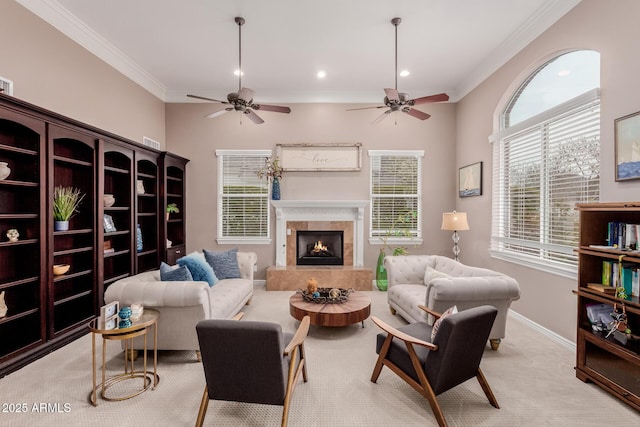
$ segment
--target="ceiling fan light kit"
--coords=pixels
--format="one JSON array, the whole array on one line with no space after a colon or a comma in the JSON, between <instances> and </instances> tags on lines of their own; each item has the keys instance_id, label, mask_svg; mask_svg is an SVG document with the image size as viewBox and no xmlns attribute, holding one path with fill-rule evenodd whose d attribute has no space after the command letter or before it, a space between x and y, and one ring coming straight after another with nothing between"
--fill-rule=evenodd
<instances>
[{"instance_id":1,"label":"ceiling fan light kit","mask_svg":"<svg viewBox=\"0 0 640 427\"><path fill-rule=\"evenodd\" d=\"M216 111L205 116L207 118L214 118L231 111L238 111L246 115L253 123L258 124L264 123L263 119L254 112L260 110L271 112L286 113L291 113L290 107L262 104L253 104L253 98L256 92L251 89L242 86L242 76L244 73L242 69L242 27L245 23L245 19L241 17L235 17L234 21L238 26L239 53L238 68L238 91L227 94L227 101L223 101L207 97L191 94L187 94L188 97L229 105L229 107Z\"/></svg>"},{"instance_id":2,"label":"ceiling fan light kit","mask_svg":"<svg viewBox=\"0 0 640 427\"><path fill-rule=\"evenodd\" d=\"M399 92L397 88L398 66L398 39L397 34L398 26L401 22L401 18L395 16L391 21L395 28L395 85L393 89L389 88L384 88L385 96L383 101L384 105L349 109L347 111L370 109L388 108L371 123L374 124L380 122L392 112L402 112L421 120L425 120L432 116L424 112L413 108L413 106L429 103L448 101L449 96L444 93L413 99L409 99L408 93Z\"/></svg>"}]
</instances>

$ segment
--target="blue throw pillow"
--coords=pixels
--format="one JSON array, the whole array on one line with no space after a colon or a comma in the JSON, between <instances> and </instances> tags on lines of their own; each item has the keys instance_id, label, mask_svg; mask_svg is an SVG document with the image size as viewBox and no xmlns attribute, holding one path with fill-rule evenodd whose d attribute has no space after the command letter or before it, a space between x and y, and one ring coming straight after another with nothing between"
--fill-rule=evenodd
<instances>
[{"instance_id":1,"label":"blue throw pillow","mask_svg":"<svg viewBox=\"0 0 640 427\"><path fill-rule=\"evenodd\" d=\"M192 281L193 278L188 268L184 266L175 266L173 267L163 262L162 262L160 266L160 277L161 281Z\"/></svg>"},{"instance_id":2,"label":"blue throw pillow","mask_svg":"<svg viewBox=\"0 0 640 427\"><path fill-rule=\"evenodd\" d=\"M178 265L187 267L192 276L193 280L198 281L206 281L210 287L215 285L219 279L215 275L214 271L208 263L200 257L196 255L188 255L177 260Z\"/></svg>"},{"instance_id":3,"label":"blue throw pillow","mask_svg":"<svg viewBox=\"0 0 640 427\"><path fill-rule=\"evenodd\" d=\"M239 278L241 277L237 259L237 248L224 252L214 252L203 249L206 261L213 269L217 277L221 280L231 278Z\"/></svg>"}]
</instances>

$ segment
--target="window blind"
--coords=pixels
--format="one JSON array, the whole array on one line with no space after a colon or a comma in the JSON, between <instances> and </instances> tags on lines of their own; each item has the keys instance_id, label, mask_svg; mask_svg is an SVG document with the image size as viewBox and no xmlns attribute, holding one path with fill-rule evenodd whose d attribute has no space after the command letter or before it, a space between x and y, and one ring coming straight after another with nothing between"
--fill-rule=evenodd
<instances>
[{"instance_id":1,"label":"window blind","mask_svg":"<svg viewBox=\"0 0 640 427\"><path fill-rule=\"evenodd\" d=\"M409 237L421 237L420 216L421 200L421 163L422 151L390 152L382 151L370 151L371 171L371 218L370 237L386 237L391 229L393 235Z\"/></svg>"},{"instance_id":2,"label":"window blind","mask_svg":"<svg viewBox=\"0 0 640 427\"><path fill-rule=\"evenodd\" d=\"M573 250L578 244L578 214L575 210L575 203L597 202L599 197L600 143L600 99L591 99L577 106L573 100L559 106L554 115L545 114L543 120L528 120L528 127L512 131L494 143L493 156L494 176L491 251L526 260L555 263L561 270L576 271L577 258Z\"/></svg>"},{"instance_id":3,"label":"window blind","mask_svg":"<svg viewBox=\"0 0 640 427\"><path fill-rule=\"evenodd\" d=\"M264 166L265 158L270 156L270 152L262 153L239 151L219 153L219 162L221 173L221 179L219 179L218 194L219 227L218 238L269 238L269 191L268 180L258 178L257 171Z\"/></svg>"}]
</instances>

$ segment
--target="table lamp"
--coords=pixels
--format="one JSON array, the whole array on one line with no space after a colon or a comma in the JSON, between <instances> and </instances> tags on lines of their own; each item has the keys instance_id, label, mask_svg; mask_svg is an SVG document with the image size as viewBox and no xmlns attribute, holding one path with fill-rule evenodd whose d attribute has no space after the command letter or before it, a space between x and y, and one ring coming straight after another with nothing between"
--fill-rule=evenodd
<instances>
[{"instance_id":1,"label":"table lamp","mask_svg":"<svg viewBox=\"0 0 640 427\"><path fill-rule=\"evenodd\" d=\"M455 260L458 261L458 256L460 252L458 245L459 240L458 231L469 230L469 226L467 220L467 214L464 212L456 212L455 210L452 212L447 212L443 213L441 230L453 231L453 235L452 238L454 243L453 252L455 256Z\"/></svg>"}]
</instances>

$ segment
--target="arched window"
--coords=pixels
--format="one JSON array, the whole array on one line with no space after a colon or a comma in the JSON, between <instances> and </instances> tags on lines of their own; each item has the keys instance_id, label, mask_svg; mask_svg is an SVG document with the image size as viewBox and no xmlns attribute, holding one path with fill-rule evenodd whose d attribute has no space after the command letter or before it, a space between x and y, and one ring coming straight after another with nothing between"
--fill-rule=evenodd
<instances>
[{"instance_id":1,"label":"arched window","mask_svg":"<svg viewBox=\"0 0 640 427\"><path fill-rule=\"evenodd\" d=\"M600 146L599 53L592 51L575 51L557 56L534 71L512 95L500 118L501 129L492 136L493 150L493 196L491 254L495 256L575 278L577 260L573 250L578 244L578 215L575 209L575 203L599 202Z\"/></svg>"}]
</instances>

